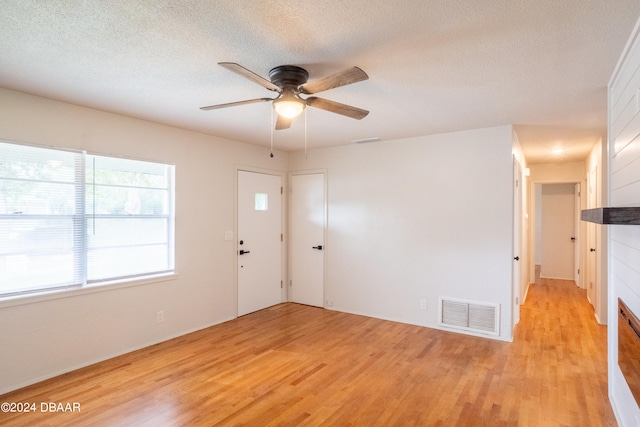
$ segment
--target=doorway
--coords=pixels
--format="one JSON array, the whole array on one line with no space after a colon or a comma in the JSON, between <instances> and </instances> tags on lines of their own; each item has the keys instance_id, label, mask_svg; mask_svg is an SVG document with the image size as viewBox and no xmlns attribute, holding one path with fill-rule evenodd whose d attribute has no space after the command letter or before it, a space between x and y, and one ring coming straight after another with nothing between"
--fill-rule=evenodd
<instances>
[{"instance_id":1,"label":"doorway","mask_svg":"<svg viewBox=\"0 0 640 427\"><path fill-rule=\"evenodd\" d=\"M282 179L279 175L238 170L237 176L237 311L240 316L278 304L282 302Z\"/></svg>"}]
</instances>

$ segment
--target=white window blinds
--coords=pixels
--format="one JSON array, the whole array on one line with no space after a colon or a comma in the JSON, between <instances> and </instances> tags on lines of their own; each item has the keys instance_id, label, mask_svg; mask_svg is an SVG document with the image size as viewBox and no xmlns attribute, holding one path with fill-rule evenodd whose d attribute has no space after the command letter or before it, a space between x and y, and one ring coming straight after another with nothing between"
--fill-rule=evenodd
<instances>
[{"instance_id":1,"label":"white window blinds","mask_svg":"<svg viewBox=\"0 0 640 427\"><path fill-rule=\"evenodd\" d=\"M83 153L18 145L0 142L0 297L70 287L79 287L86 284L174 271L173 166L162 164L101 156L87 155Z\"/></svg>"},{"instance_id":2,"label":"white window blinds","mask_svg":"<svg viewBox=\"0 0 640 427\"><path fill-rule=\"evenodd\" d=\"M161 273L173 270L173 215L172 178L173 166L133 160L87 155L86 187L86 201L88 244L88 263L87 278L89 282L154 273Z\"/></svg>"},{"instance_id":3,"label":"white window blinds","mask_svg":"<svg viewBox=\"0 0 640 427\"><path fill-rule=\"evenodd\" d=\"M82 200L77 197L77 183L83 179L84 170L81 153L63 151L0 143L0 287L2 293L16 293L41 289L81 285L82 281L81 243L82 239Z\"/></svg>"}]
</instances>

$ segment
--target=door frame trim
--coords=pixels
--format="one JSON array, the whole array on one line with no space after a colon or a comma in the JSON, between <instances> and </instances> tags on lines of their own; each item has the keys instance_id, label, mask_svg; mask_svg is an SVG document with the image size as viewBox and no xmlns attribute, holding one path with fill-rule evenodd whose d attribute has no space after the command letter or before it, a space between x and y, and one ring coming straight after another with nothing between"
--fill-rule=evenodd
<instances>
[{"instance_id":1,"label":"door frame trim","mask_svg":"<svg viewBox=\"0 0 640 427\"><path fill-rule=\"evenodd\" d=\"M287 173L284 171L234 164L233 185L233 196L234 204L233 209L234 221L233 230L234 234L233 239L233 292L234 318L238 318L238 258L237 254L239 250L238 239L238 173L241 171L246 172L259 173L268 175L279 176L281 180L281 185L283 189L281 200L281 230L285 233L287 222L287 213L286 208L288 205L288 183L286 179ZM281 249L281 276L283 279L283 284L288 282L287 251L287 238L283 238ZM286 286L282 286L281 291L281 302L287 302L286 291Z\"/></svg>"},{"instance_id":2,"label":"door frame trim","mask_svg":"<svg viewBox=\"0 0 640 427\"><path fill-rule=\"evenodd\" d=\"M330 247L328 237L328 207L329 203L328 198L328 169L310 169L308 170L288 171L286 196L290 196L290 192L292 188L292 180L293 176L318 174L323 174L324 206L323 219L324 223L323 232L324 245L323 252L323 281L322 285L323 289L323 308L327 308L327 291L328 253L330 253ZM287 252L287 270L286 291L287 301L291 301L289 290L289 279L291 276L289 257ZM287 247L289 247L289 240L292 234L291 225L287 220L287 239L284 240L287 242ZM289 217L292 208L291 201L287 201L287 214Z\"/></svg>"},{"instance_id":3,"label":"door frame trim","mask_svg":"<svg viewBox=\"0 0 640 427\"><path fill-rule=\"evenodd\" d=\"M535 215L536 203L541 202L535 198L535 186L538 184L542 185L549 184L581 184L581 188L585 188L586 184L586 177L582 179L547 179L529 180L529 205L527 209L529 213L528 225L528 251L530 255L529 260L529 283L535 283L535 251L536 213ZM579 256L579 260L574 260L581 270L581 275L584 274L586 247L585 237L586 235L586 226L583 221L578 227L579 235L577 236L580 247ZM583 210L586 202L584 195L581 195L580 202ZM579 286L578 282L576 285Z\"/></svg>"}]
</instances>

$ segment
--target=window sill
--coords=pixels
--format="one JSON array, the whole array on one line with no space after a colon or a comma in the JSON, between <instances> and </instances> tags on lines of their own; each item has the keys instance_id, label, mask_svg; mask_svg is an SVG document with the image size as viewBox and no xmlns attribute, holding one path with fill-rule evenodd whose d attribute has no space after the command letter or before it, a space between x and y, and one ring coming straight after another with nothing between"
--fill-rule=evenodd
<instances>
[{"instance_id":1,"label":"window sill","mask_svg":"<svg viewBox=\"0 0 640 427\"><path fill-rule=\"evenodd\" d=\"M63 298L73 297L95 293L111 291L131 287L174 280L178 278L178 273L163 274L148 276L139 278L104 282L89 285L79 288L45 291L37 293L4 297L0 297L0 309L8 307L38 303Z\"/></svg>"}]
</instances>

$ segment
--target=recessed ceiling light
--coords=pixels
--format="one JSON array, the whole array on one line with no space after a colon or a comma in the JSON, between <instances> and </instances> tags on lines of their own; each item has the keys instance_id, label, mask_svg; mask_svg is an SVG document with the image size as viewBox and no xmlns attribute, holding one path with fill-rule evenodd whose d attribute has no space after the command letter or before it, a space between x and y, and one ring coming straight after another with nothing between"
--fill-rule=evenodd
<instances>
[{"instance_id":1,"label":"recessed ceiling light","mask_svg":"<svg viewBox=\"0 0 640 427\"><path fill-rule=\"evenodd\" d=\"M560 154L564 152L566 150L563 148L554 148L551 152L554 154Z\"/></svg>"}]
</instances>

